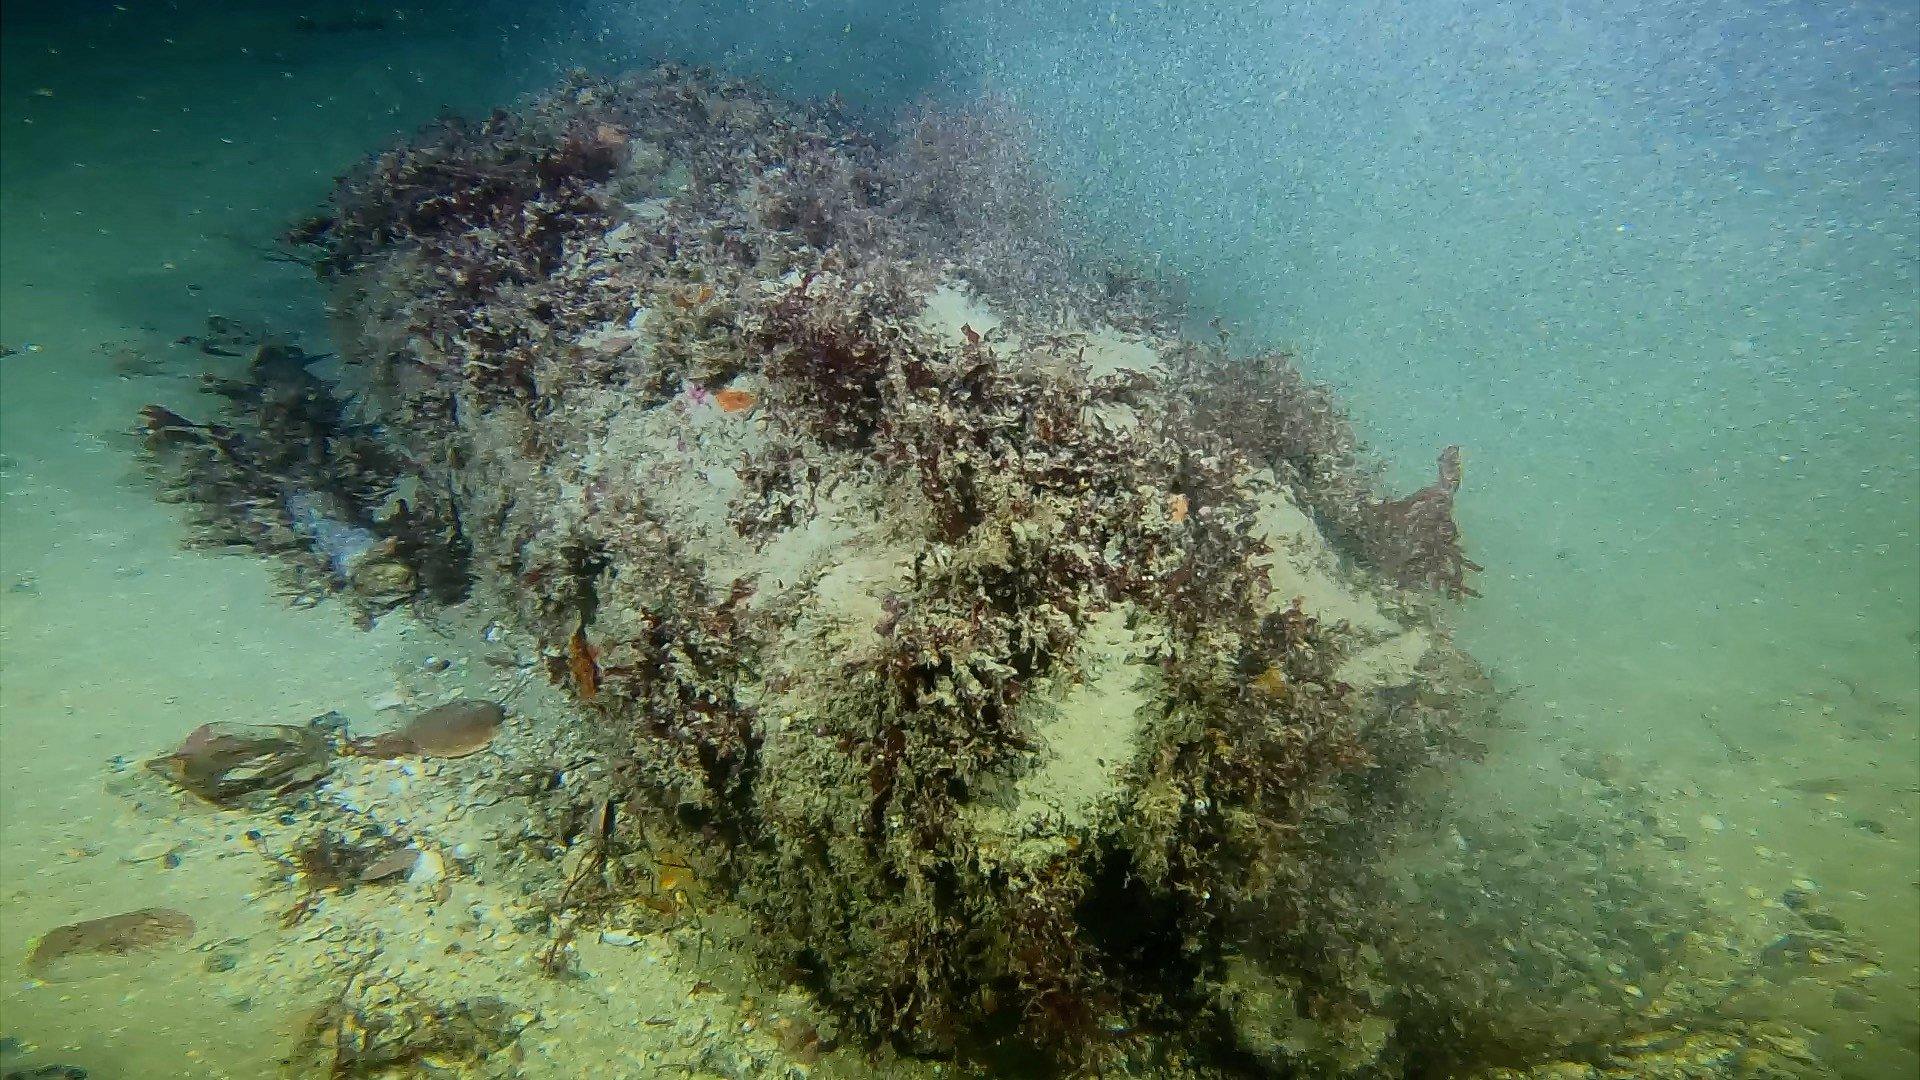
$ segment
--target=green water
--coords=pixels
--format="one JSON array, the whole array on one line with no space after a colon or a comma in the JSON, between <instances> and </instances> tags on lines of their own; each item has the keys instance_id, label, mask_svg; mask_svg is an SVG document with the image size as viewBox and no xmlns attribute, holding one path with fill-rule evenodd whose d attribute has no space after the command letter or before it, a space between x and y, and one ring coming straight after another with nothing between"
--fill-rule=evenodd
<instances>
[{"instance_id":1,"label":"green water","mask_svg":"<svg viewBox=\"0 0 1920 1080\"><path fill-rule=\"evenodd\" d=\"M1865 1076L1913 1069L1912 976L1920 934L1915 904L1916 632L1920 611L1920 337L1916 336L1915 20L1897 5L1747 7L1238 4L1200 12L1165 4L1120 4L1078 21L1050 8L982 2L954 24L976 29L975 76L1039 114L1099 236L1150 252L1195 281L1196 297L1246 334L1298 342L1314 371L1339 383L1406 485L1427 476L1436 446L1466 447L1462 524L1489 571L1459 618L1464 640L1521 691L1514 706L1526 729L1499 749L1549 775L1571 746L1615 752L1685 820L1703 812L1728 826L1688 852L1688 870L1770 898L1795 877L1844 894L1906 986L1834 1061ZM1791 785L1845 778L1834 799L1796 794ZM1525 784L1495 785L1524 806Z\"/></svg>"},{"instance_id":2,"label":"green water","mask_svg":"<svg viewBox=\"0 0 1920 1080\"><path fill-rule=\"evenodd\" d=\"M392 11L381 28L314 33L288 7L261 5L8 5L0 80L0 340L20 351L0 361L0 653L0 905L8 966L44 926L169 889L191 896L240 879L159 880L116 860L129 837L98 777L106 758L153 753L205 718L326 711L345 685L371 696L396 641L281 606L257 568L178 548L181 527L138 478L129 418L156 395L189 402L195 358L168 345L215 312L325 337L325 312L308 271L261 256L283 225L323 197L332 174L447 106L472 113L551 80L563 68L679 56L728 65L800 93L842 92L879 116L913 95L998 91L1035 118L1062 189L1104 244L1187 277L1195 310L1220 313L1243 337L1297 342L1313 372L1338 384L1405 488L1424 483L1438 446L1462 444L1469 476L1459 510L1485 594L1456 613L1463 641L1519 693L1487 771L1467 783L1526 816L1568 789L1570 755L1616 753L1674 821L1703 823L1675 865L1733 911L1810 880L1886 971L1867 1004L1809 1003L1828 1063L1846 1077L1911 1077L1920 1051L1920 660L1920 316L1916 299L1915 24L1910 12L1794 6L1736 18L1643 5L1624 12L1244 6L1197 17L1175 5L930 5L896 18L852 4L801 6L747 19L724 5L592 6L482 16L453 5ZM196 989L32 991L9 973L0 1030L111 1076L256 1075L282 1040L272 1023L180 1006ZM165 357L160 376L129 378L115 362L123 347Z\"/></svg>"}]
</instances>

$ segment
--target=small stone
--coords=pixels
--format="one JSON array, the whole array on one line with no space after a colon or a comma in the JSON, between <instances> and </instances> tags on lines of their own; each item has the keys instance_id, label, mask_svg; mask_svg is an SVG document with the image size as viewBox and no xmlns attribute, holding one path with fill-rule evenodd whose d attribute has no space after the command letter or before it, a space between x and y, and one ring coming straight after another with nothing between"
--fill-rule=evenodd
<instances>
[{"instance_id":1,"label":"small stone","mask_svg":"<svg viewBox=\"0 0 1920 1080\"><path fill-rule=\"evenodd\" d=\"M1803 922L1811 929L1823 932L1839 934L1845 932L1844 922L1824 910L1808 910L1800 913Z\"/></svg>"},{"instance_id":2,"label":"small stone","mask_svg":"<svg viewBox=\"0 0 1920 1080\"><path fill-rule=\"evenodd\" d=\"M349 719L337 710L315 716L308 721L308 727L325 735L344 737L349 729Z\"/></svg>"},{"instance_id":3,"label":"small stone","mask_svg":"<svg viewBox=\"0 0 1920 1080\"><path fill-rule=\"evenodd\" d=\"M632 947L642 944L642 939L620 931L607 930L600 933L599 938L605 944L621 947Z\"/></svg>"},{"instance_id":4,"label":"small stone","mask_svg":"<svg viewBox=\"0 0 1920 1080\"><path fill-rule=\"evenodd\" d=\"M389 558L371 560L360 564L354 568L351 574L351 582L356 589L371 596L382 597L402 597L414 590L416 582L413 570L402 562Z\"/></svg>"},{"instance_id":5,"label":"small stone","mask_svg":"<svg viewBox=\"0 0 1920 1080\"><path fill-rule=\"evenodd\" d=\"M1716 833L1722 832L1725 828L1724 822L1716 816L1711 814L1702 814L1698 819L1698 823L1701 828L1709 832Z\"/></svg>"},{"instance_id":6,"label":"small stone","mask_svg":"<svg viewBox=\"0 0 1920 1080\"><path fill-rule=\"evenodd\" d=\"M445 877L445 863L437 852L429 849L420 851L408 874L407 879L410 883L426 885L436 883Z\"/></svg>"}]
</instances>

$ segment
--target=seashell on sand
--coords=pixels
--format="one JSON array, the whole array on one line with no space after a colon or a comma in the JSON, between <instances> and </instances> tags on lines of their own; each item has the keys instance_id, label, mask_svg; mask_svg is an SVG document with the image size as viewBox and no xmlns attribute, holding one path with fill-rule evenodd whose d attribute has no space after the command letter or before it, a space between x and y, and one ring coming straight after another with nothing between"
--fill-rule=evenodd
<instances>
[{"instance_id":1,"label":"seashell on sand","mask_svg":"<svg viewBox=\"0 0 1920 1080\"><path fill-rule=\"evenodd\" d=\"M27 960L27 969L37 975L64 958L78 955L101 954L118 956L148 950L169 942L190 937L195 929L194 920L183 912L168 908L148 908L56 927L44 934Z\"/></svg>"},{"instance_id":2,"label":"seashell on sand","mask_svg":"<svg viewBox=\"0 0 1920 1080\"><path fill-rule=\"evenodd\" d=\"M485 700L461 699L441 705L416 715L400 731L424 756L450 758L466 756L485 748L497 734L504 720L504 710L499 704Z\"/></svg>"}]
</instances>

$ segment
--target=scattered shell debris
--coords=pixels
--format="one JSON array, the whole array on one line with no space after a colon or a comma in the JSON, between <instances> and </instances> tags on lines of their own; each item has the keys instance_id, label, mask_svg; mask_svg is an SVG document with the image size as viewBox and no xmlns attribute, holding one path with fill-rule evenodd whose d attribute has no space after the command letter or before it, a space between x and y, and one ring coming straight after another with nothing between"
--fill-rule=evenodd
<instances>
[{"instance_id":1,"label":"scattered shell debris","mask_svg":"<svg viewBox=\"0 0 1920 1080\"><path fill-rule=\"evenodd\" d=\"M526 686L516 700L513 756L476 753L506 734L504 695L524 675L473 627L471 651L454 653L449 663L421 664L416 696L453 698L394 730L410 744L404 756L336 754L325 777L281 798L236 803L248 816L211 815L178 798L165 770L114 770L108 784L129 806L123 830L146 834L120 858L128 873L158 873L166 860L190 851L195 861L242 857L266 871L258 888L240 899L265 915L265 930L224 929L192 969L240 1014L260 1009L263 982L298 1011L296 1061L322 1075L373 1076L607 1075L608 1053L629 1076L704 1075L723 1078L863 1075L819 1070L844 1044L830 1020L801 992L783 994L777 1010L729 989L750 983L737 944L719 938L728 920L674 864L656 870L678 896L587 929L568 950L573 976L556 980L538 974L539 959L568 920L552 910L564 882L565 823L544 817L546 789L584 790L592 770L542 770L532 763L574 759L559 692L543 685ZM33 964L50 983L70 977L63 959L81 952L125 956L187 938L193 930L156 908L48 932ZM332 712L296 730L351 746L348 718ZM608 1049L607 1001L613 999L637 1019L616 1025L618 1050ZM936 1074L902 1070L902 1080Z\"/></svg>"}]
</instances>

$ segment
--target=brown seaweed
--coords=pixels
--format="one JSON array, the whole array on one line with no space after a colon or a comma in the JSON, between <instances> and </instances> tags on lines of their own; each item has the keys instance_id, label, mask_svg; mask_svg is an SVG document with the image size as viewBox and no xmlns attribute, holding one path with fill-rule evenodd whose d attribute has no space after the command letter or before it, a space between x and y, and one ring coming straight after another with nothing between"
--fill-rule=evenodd
<instances>
[{"instance_id":1,"label":"brown seaweed","mask_svg":"<svg viewBox=\"0 0 1920 1080\"><path fill-rule=\"evenodd\" d=\"M1367 535L1376 568L1403 587L1437 589L1451 597L1480 595L1464 583L1466 573L1481 571L1482 567L1465 556L1458 527L1453 516L1454 498L1463 477L1459 447L1447 446L1438 457L1438 480L1407 497L1373 503L1364 513L1370 524Z\"/></svg>"},{"instance_id":2,"label":"brown seaweed","mask_svg":"<svg viewBox=\"0 0 1920 1080\"><path fill-rule=\"evenodd\" d=\"M478 997L458 1002L431 999L403 984L368 973L363 966L347 976L336 999L309 1016L296 1055L304 1075L345 1078L409 1075L472 1074L490 1057L510 1047L534 1016L495 997Z\"/></svg>"},{"instance_id":3,"label":"brown seaweed","mask_svg":"<svg viewBox=\"0 0 1920 1080\"><path fill-rule=\"evenodd\" d=\"M323 734L309 727L209 722L194 730L172 754L148 761L148 767L194 795L221 806L232 806L311 785L325 776L331 767L332 746Z\"/></svg>"},{"instance_id":4,"label":"brown seaweed","mask_svg":"<svg viewBox=\"0 0 1920 1080\"><path fill-rule=\"evenodd\" d=\"M1332 673L1344 633L1297 605L1274 610L1251 445L1241 447L1173 373L1091 374L1083 326L1156 326L1124 283L1067 259L1041 186L991 124L926 116L896 149L742 87L667 69L643 79L577 81L519 111L427 132L343 181L324 229L307 229L327 277L356 270L341 304L374 380L412 389L374 407L429 491L444 491L473 529L474 566L511 597L559 681L593 713L626 805L699 831L698 854L643 881L627 868L633 836L604 837L560 896L566 910L597 882L667 913L684 906L669 880L710 880L755 916L770 959L814 973L819 991L864 1036L921 1051L953 1053L993 1008L1006 1027L1074 1059L1111 1044L1111 1024L1192 1006L1214 971L1214 946L1259 877L1302 881L1269 902L1301 905L1394 808L1399 780L1452 754L1453 719L1436 706L1361 724L1355 698ZM604 468L561 504L540 484L502 485L503 476L543 476L574 451L573 408L652 410L682 396L752 418L727 519L748 548L814 519L850 476L900 496L873 508L910 552L884 598L871 646L839 658L829 690L789 667L778 606L807 595L720 567L653 491ZM1113 615L1129 620L1148 681L1139 756L1114 780L1125 818L1060 840L1060 855L983 855L974 808L1043 753L1035 691L1084 679L1088 630ZM1278 378L1262 409L1234 413L1250 429L1269 412L1305 419L1269 447L1281 482L1357 505L1379 499L1348 467L1351 431L1323 389ZM931 291L957 275L983 294L1001 321L937 330L919 319ZM628 212L642 155L668 160L686 179L644 215ZM768 703L793 690L821 700L796 718ZM1318 815L1352 823L1345 834L1309 830ZM1156 333L1148 348L1177 360L1181 346ZM544 965L564 971L564 927ZM1232 394L1232 364L1213 381Z\"/></svg>"},{"instance_id":5,"label":"brown seaweed","mask_svg":"<svg viewBox=\"0 0 1920 1080\"><path fill-rule=\"evenodd\" d=\"M320 358L284 341L253 340L246 379L206 378L203 390L223 400L230 422L197 421L163 406L149 405L140 412L148 461L170 500L188 504L195 541L219 546L244 547L275 557L291 589L310 594L343 591L364 620L410 600L453 601L466 589L465 545L436 492L417 491L398 497L405 462L373 429L350 418L350 401L308 370ZM209 340L229 332L210 321Z\"/></svg>"},{"instance_id":6,"label":"brown seaweed","mask_svg":"<svg viewBox=\"0 0 1920 1080\"><path fill-rule=\"evenodd\" d=\"M377 834L356 838L331 829L322 829L296 843L286 864L297 874L300 884L310 892L351 891L359 885L386 882L410 871L419 858L419 850L397 839Z\"/></svg>"}]
</instances>

